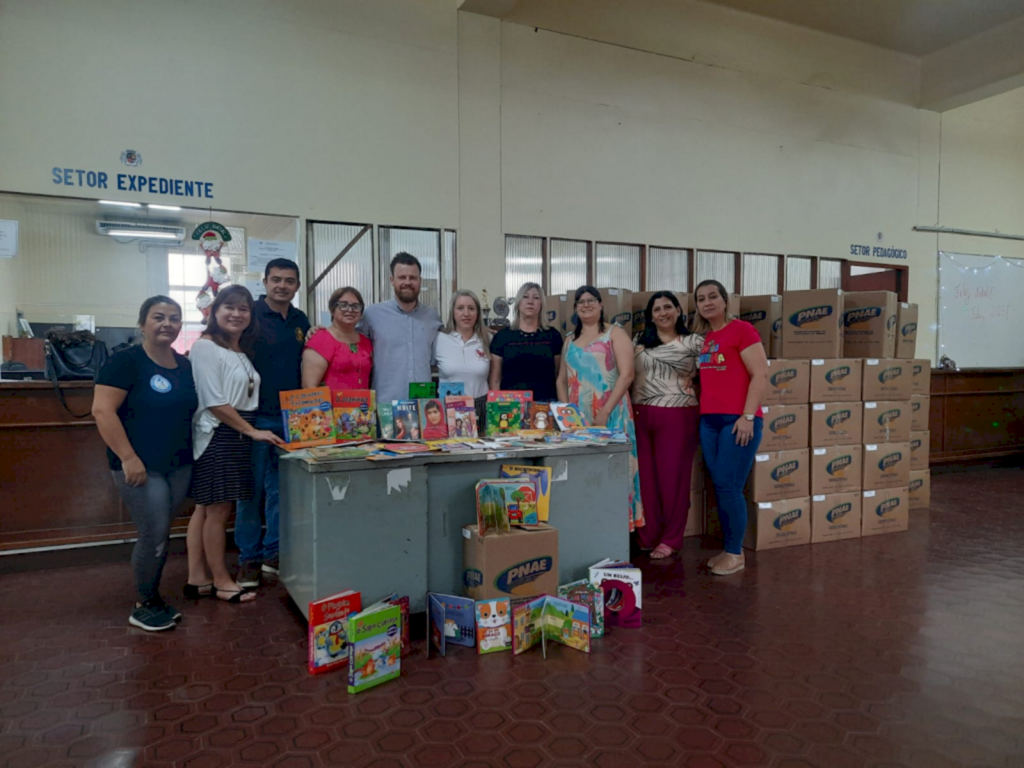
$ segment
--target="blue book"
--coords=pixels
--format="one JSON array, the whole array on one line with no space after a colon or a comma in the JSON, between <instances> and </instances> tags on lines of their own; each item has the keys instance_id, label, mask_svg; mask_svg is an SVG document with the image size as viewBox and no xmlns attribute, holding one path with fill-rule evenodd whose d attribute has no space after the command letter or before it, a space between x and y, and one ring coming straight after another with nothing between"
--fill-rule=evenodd
<instances>
[{"instance_id":1,"label":"blue book","mask_svg":"<svg viewBox=\"0 0 1024 768\"><path fill-rule=\"evenodd\" d=\"M446 397L454 395L465 395L465 384L462 382L451 381L453 382L440 382L438 395L442 400Z\"/></svg>"},{"instance_id":2,"label":"blue book","mask_svg":"<svg viewBox=\"0 0 1024 768\"><path fill-rule=\"evenodd\" d=\"M433 593L428 593L428 599L430 604L431 642L441 655L445 654L447 645L451 644L472 647L476 645L476 608L475 601L469 598Z\"/></svg>"}]
</instances>

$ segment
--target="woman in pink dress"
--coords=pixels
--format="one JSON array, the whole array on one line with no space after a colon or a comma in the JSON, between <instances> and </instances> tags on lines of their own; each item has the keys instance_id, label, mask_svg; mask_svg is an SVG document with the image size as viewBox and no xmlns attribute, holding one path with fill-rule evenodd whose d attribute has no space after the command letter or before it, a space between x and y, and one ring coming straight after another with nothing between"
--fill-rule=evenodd
<instances>
[{"instance_id":1,"label":"woman in pink dress","mask_svg":"<svg viewBox=\"0 0 1024 768\"><path fill-rule=\"evenodd\" d=\"M325 385L332 391L341 390L366 389L370 388L370 376L372 365L372 341L355 330L365 306L360 292L353 287L342 287L331 294L328 305L332 321L324 330L310 336L302 355L301 378L303 389Z\"/></svg>"}]
</instances>

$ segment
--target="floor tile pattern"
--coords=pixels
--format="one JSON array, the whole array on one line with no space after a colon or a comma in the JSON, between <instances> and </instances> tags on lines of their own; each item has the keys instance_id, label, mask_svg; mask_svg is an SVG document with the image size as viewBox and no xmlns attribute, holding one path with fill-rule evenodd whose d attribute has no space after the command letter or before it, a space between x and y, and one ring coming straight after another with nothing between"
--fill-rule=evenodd
<instances>
[{"instance_id":1,"label":"floor tile pattern","mask_svg":"<svg viewBox=\"0 0 1024 768\"><path fill-rule=\"evenodd\" d=\"M915 513L908 533L748 555L748 570L734 577L712 578L700 564L713 543L690 539L681 556L666 563L644 563L644 628L611 631L588 656L557 646L545 661L539 653L478 655L458 647L445 659L427 657L421 640L399 680L358 696L347 695L341 675L311 678L305 671L305 628L279 584L266 585L255 604L241 606L180 600L185 558L176 555L168 564L166 595L186 612L176 631L152 635L127 626L130 575L127 562L21 573L0 577L0 767L218 768L226 766L424 768L439 766L522 768L586 765L613 768L644 766L819 768L989 766L1024 767L1024 512L1024 470L1000 468L934 476L931 511Z\"/></svg>"}]
</instances>

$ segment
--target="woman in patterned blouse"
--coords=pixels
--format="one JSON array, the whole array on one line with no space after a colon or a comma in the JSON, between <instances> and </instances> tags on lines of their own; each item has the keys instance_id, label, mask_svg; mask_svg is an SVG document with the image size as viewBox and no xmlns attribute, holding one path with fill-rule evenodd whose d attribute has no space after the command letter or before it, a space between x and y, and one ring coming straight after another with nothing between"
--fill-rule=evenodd
<instances>
[{"instance_id":1,"label":"woman in patterned blouse","mask_svg":"<svg viewBox=\"0 0 1024 768\"><path fill-rule=\"evenodd\" d=\"M678 299L670 291L659 291L652 295L645 310L646 327L635 343L635 379L632 386L642 499L644 503L646 524L636 531L641 548L650 551L652 560L668 558L681 548L689 513L691 474L698 443L699 417L698 401L693 386L697 373L697 361L704 339L688 332L685 325L686 318Z\"/></svg>"}]
</instances>

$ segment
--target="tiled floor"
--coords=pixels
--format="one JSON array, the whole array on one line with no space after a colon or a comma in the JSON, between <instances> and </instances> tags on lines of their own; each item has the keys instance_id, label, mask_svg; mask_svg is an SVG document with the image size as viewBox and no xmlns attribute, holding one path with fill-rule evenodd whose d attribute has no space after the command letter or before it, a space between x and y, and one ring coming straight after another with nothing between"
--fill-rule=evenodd
<instances>
[{"instance_id":1,"label":"tiled floor","mask_svg":"<svg viewBox=\"0 0 1024 768\"><path fill-rule=\"evenodd\" d=\"M445 659L426 659L422 640L397 681L358 696L347 695L340 675L312 678L305 673L305 629L280 587L265 588L255 605L181 604L187 616L177 631L151 636L126 624L130 579L127 562L0 577L0 765L15 768L34 766L283 766L571 766L817 766L835 768L862 766L1024 766L1024 559L1023 470L993 469L935 477L932 511L914 514L909 533L760 554L742 575L716 580L697 564L707 553L691 538L682 557L666 565L645 564L644 629L612 631L589 656L557 647L546 661L538 653L478 655L458 647ZM166 579L172 599L184 577L183 556L170 562Z\"/></svg>"}]
</instances>

